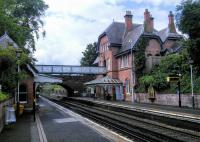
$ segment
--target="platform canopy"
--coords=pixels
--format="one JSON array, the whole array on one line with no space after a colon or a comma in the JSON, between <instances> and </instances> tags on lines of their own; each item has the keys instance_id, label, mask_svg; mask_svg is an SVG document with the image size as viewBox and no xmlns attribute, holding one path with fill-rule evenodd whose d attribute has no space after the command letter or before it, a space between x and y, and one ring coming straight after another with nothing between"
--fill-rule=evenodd
<instances>
[{"instance_id":1,"label":"platform canopy","mask_svg":"<svg viewBox=\"0 0 200 142\"><path fill-rule=\"evenodd\" d=\"M103 85L108 85L113 86L117 85L121 85L124 84L117 79L109 78L111 77L108 76L98 79L93 80L89 82L88 82L84 84L88 86Z\"/></svg>"}]
</instances>

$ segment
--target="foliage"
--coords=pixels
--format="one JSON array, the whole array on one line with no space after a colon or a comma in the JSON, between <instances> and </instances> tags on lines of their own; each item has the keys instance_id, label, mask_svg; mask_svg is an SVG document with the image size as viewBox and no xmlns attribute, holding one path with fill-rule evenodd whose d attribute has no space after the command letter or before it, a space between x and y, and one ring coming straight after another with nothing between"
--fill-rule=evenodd
<instances>
[{"instance_id":1,"label":"foliage","mask_svg":"<svg viewBox=\"0 0 200 142\"><path fill-rule=\"evenodd\" d=\"M59 92L59 91L64 89L62 86L54 84L47 84L42 87L43 89L44 96L45 95L49 95L53 92Z\"/></svg>"},{"instance_id":2,"label":"foliage","mask_svg":"<svg viewBox=\"0 0 200 142\"><path fill-rule=\"evenodd\" d=\"M194 64L197 68L197 73L200 74L200 61L199 63L200 57L200 35L200 22L196 22L199 21L200 21L200 1L198 0L186 0L179 3L181 4L177 6L177 10L176 19L179 30L184 34L188 35L188 39L185 41L184 46L188 48L189 54L192 59L194 62Z\"/></svg>"},{"instance_id":3,"label":"foliage","mask_svg":"<svg viewBox=\"0 0 200 142\"><path fill-rule=\"evenodd\" d=\"M171 83L169 84L166 79L168 75L176 75L181 74L180 83L181 81L181 92L186 93L190 93L191 91L191 85L190 72L190 68L188 60L188 54L187 49L183 49L179 54L171 54L163 57L161 60L160 64L154 67L151 73L145 74L141 77L139 78L140 90L142 90L141 87L143 87L143 90L147 91L147 90L149 86L153 86L157 91L166 92L166 91L171 93L172 92L176 92L177 88L177 83ZM194 92L200 92L199 86L200 82L200 77L196 76L198 75L193 74L194 84Z\"/></svg>"},{"instance_id":4,"label":"foliage","mask_svg":"<svg viewBox=\"0 0 200 142\"><path fill-rule=\"evenodd\" d=\"M139 78L139 83L144 86L144 87L146 91L148 87L153 85L155 82L154 77L151 75L145 75Z\"/></svg>"},{"instance_id":5,"label":"foliage","mask_svg":"<svg viewBox=\"0 0 200 142\"><path fill-rule=\"evenodd\" d=\"M135 67L137 76L141 75L143 73L145 66L145 58L146 60L145 55L145 50L148 44L149 40L150 39L145 38L141 38L136 45L136 52L134 53L135 61Z\"/></svg>"},{"instance_id":6,"label":"foliage","mask_svg":"<svg viewBox=\"0 0 200 142\"><path fill-rule=\"evenodd\" d=\"M95 66L93 63L97 57L98 54L96 52L97 47L97 43L95 41L92 45L91 43L89 44L88 44L84 52L82 52L83 56L84 57L82 57L80 62L81 66Z\"/></svg>"},{"instance_id":7,"label":"foliage","mask_svg":"<svg viewBox=\"0 0 200 142\"><path fill-rule=\"evenodd\" d=\"M34 36L38 38L39 38L39 30L42 30L43 23L41 19L41 18L44 14L45 11L48 7L44 2L43 0L0 0L0 35L3 35L4 32L7 31L9 35L20 47L27 47L28 51L31 52L35 50L35 41Z\"/></svg>"},{"instance_id":8,"label":"foliage","mask_svg":"<svg viewBox=\"0 0 200 142\"><path fill-rule=\"evenodd\" d=\"M15 88L16 86L17 81L19 78L19 81L25 79L27 76L25 72L23 71L21 71L18 75L17 70L17 64L18 62L19 66L22 66L30 62L28 56L25 52L22 52L20 57L17 60L16 53L16 52L14 48L12 47L4 48L0 47L0 84L2 84L2 90L8 92L9 92ZM6 68L5 66L6 64Z\"/></svg>"},{"instance_id":9,"label":"foliage","mask_svg":"<svg viewBox=\"0 0 200 142\"><path fill-rule=\"evenodd\" d=\"M10 95L6 93L0 91L0 102L8 99L9 97L10 99Z\"/></svg>"}]
</instances>

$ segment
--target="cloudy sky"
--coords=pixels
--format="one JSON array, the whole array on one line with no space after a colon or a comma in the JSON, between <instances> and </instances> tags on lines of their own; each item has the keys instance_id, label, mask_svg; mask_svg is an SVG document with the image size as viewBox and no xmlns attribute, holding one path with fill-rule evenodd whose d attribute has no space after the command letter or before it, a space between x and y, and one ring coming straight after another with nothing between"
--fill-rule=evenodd
<instances>
[{"instance_id":1,"label":"cloudy sky","mask_svg":"<svg viewBox=\"0 0 200 142\"><path fill-rule=\"evenodd\" d=\"M69 65L79 65L82 54L88 44L97 41L98 35L102 33L107 26L112 23L113 19L115 21L124 22L124 15L126 10L131 10L133 13L133 23L143 23L143 14L145 9L148 8L154 18L154 24L156 29L159 30L166 27L168 24L168 15L169 11L175 12L176 5L180 3L181 0L43 0L49 5L49 9L46 11L46 15L43 19L45 23L44 27L46 31L46 38L41 38L37 41L36 48L35 56L38 60L37 64L46 64Z\"/></svg>"}]
</instances>

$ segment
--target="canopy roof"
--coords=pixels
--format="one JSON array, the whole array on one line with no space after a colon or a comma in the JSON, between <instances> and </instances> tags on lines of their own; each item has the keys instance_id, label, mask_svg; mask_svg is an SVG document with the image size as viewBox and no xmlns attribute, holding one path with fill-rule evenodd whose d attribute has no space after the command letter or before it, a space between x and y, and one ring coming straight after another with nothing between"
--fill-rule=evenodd
<instances>
[{"instance_id":1,"label":"canopy roof","mask_svg":"<svg viewBox=\"0 0 200 142\"><path fill-rule=\"evenodd\" d=\"M99 79L97 79L93 80L89 82L88 82L84 84L89 86L90 85L122 85L122 81L121 83L118 79L113 79L107 76Z\"/></svg>"}]
</instances>

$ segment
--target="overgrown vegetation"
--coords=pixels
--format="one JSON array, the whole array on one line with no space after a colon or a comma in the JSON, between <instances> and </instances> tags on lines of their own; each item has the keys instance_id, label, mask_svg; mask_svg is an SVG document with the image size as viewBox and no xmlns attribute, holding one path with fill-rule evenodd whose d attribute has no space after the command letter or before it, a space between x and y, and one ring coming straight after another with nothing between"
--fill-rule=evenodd
<instances>
[{"instance_id":1,"label":"overgrown vegetation","mask_svg":"<svg viewBox=\"0 0 200 142\"><path fill-rule=\"evenodd\" d=\"M2 90L6 92L13 92L16 86L17 82L18 79L19 81L24 79L27 77L26 72L22 70L18 75L17 71L17 64L22 67L23 66L30 62L30 58L28 56L25 52L22 52L20 57L17 60L16 53L16 49L15 49L12 47L4 48L0 47L0 83L2 86Z\"/></svg>"},{"instance_id":2,"label":"overgrown vegetation","mask_svg":"<svg viewBox=\"0 0 200 142\"><path fill-rule=\"evenodd\" d=\"M187 35L188 38L184 41L184 46L187 47L189 54L193 61L196 68L196 73L200 74L200 52L200 30L200 1L198 0L183 0L177 7L176 19L178 27L178 28L182 33Z\"/></svg>"},{"instance_id":3,"label":"overgrown vegetation","mask_svg":"<svg viewBox=\"0 0 200 142\"><path fill-rule=\"evenodd\" d=\"M3 101L4 101L10 98L10 95L4 92L1 92L0 90L0 102Z\"/></svg>"},{"instance_id":4,"label":"overgrown vegetation","mask_svg":"<svg viewBox=\"0 0 200 142\"><path fill-rule=\"evenodd\" d=\"M41 18L45 13L45 11L48 7L43 0L0 0L0 36L2 36L6 31L10 37L14 40L22 51L22 52L20 57L18 61L16 57L16 52L14 48L10 47L4 48L0 47L0 83L2 86L2 90L6 92L10 92L13 94L15 87L16 89L16 84L17 80L24 80L27 76L25 71L21 70L19 74L17 72L17 67L18 63L22 70L26 64L30 63L34 63L35 59L30 56L29 55L35 51L35 37L38 38L41 31L44 36L45 32L43 28L43 22Z\"/></svg>"},{"instance_id":5,"label":"overgrown vegetation","mask_svg":"<svg viewBox=\"0 0 200 142\"><path fill-rule=\"evenodd\" d=\"M48 96L52 94L52 93L59 92L59 91L64 89L62 86L54 84L47 84L43 86L43 90L42 90L44 94L44 95L48 95Z\"/></svg>"},{"instance_id":6,"label":"overgrown vegetation","mask_svg":"<svg viewBox=\"0 0 200 142\"><path fill-rule=\"evenodd\" d=\"M187 35L186 38L180 44L182 47L182 51L178 53L174 54L167 55L161 59L160 64L154 67L150 73L142 73L142 76L139 76L138 83L139 85L136 91L139 92L147 92L149 86L153 86L157 91L167 93L173 93L177 92L177 83L168 83L166 79L168 75L175 75L180 74L181 90L182 93L190 93L191 91L190 67L189 58L190 58L194 61L193 68L193 75L194 93L200 93L200 76L199 78L200 70L200 43L200 23L196 21L200 21L200 1L191 0L187 0L181 2L177 7L177 13L176 15L177 25L179 29L182 33ZM144 67L144 61L140 58L145 55L139 52L136 57L136 61L139 66ZM141 44L141 46L146 47L145 44Z\"/></svg>"}]
</instances>

